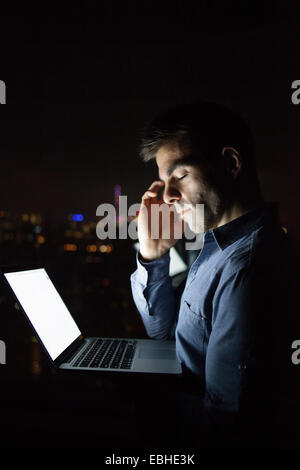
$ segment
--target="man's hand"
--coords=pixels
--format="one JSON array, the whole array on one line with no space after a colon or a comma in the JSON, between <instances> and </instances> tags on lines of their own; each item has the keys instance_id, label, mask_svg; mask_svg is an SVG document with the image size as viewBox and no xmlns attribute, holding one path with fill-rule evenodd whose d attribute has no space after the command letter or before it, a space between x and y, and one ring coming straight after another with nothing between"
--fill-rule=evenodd
<instances>
[{"instance_id":1,"label":"man's hand","mask_svg":"<svg viewBox=\"0 0 300 470\"><path fill-rule=\"evenodd\" d=\"M178 240L182 235L184 228L184 224L177 214L173 205L166 204L162 200L158 200L158 192L165 184L161 181L154 181L142 197L138 220L138 235L140 246L140 254L145 261L150 261L159 258L168 252L171 247L175 245ZM151 217L151 207L156 204L157 205L154 212L155 217ZM160 209L166 210L167 215L163 216Z\"/></svg>"}]
</instances>

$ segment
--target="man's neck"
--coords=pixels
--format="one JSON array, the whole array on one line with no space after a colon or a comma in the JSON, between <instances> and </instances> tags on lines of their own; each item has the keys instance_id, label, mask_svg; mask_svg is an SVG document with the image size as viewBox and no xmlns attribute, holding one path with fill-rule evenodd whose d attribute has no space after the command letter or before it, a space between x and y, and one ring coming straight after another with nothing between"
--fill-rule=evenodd
<instances>
[{"instance_id":1,"label":"man's neck","mask_svg":"<svg viewBox=\"0 0 300 470\"><path fill-rule=\"evenodd\" d=\"M230 222L239 217L245 214L250 211L255 209L261 206L264 202L264 200L260 197L257 198L252 200L247 203L243 203L240 201L235 201L231 206L226 209L222 215L220 220L219 220L214 228L219 227Z\"/></svg>"}]
</instances>

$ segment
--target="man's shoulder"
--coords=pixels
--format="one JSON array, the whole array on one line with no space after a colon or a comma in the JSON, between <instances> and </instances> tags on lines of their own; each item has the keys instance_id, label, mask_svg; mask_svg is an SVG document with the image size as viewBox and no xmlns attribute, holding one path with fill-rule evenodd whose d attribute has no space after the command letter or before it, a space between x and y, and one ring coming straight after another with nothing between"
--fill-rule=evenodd
<instances>
[{"instance_id":1,"label":"man's shoulder","mask_svg":"<svg viewBox=\"0 0 300 470\"><path fill-rule=\"evenodd\" d=\"M235 274L238 270L251 270L260 268L269 270L273 264L277 266L284 257L287 250L287 238L280 226L268 227L262 226L238 240L224 250L224 255L217 269L229 275Z\"/></svg>"}]
</instances>

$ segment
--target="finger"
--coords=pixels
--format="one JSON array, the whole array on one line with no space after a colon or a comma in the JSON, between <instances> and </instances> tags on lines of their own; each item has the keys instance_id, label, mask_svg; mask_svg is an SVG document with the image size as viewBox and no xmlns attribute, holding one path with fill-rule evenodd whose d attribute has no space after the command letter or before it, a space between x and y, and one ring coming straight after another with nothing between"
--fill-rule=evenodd
<instances>
[{"instance_id":1,"label":"finger","mask_svg":"<svg viewBox=\"0 0 300 470\"><path fill-rule=\"evenodd\" d=\"M142 197L142 202L146 200L147 199L155 198L158 194L158 192L164 185L164 183L163 182L158 180L158 181L153 182L149 188L144 194Z\"/></svg>"},{"instance_id":2,"label":"finger","mask_svg":"<svg viewBox=\"0 0 300 470\"><path fill-rule=\"evenodd\" d=\"M158 187L154 187L151 189L149 189L143 194L142 199L147 199L156 197L158 195L158 191L162 186Z\"/></svg>"},{"instance_id":3,"label":"finger","mask_svg":"<svg viewBox=\"0 0 300 470\"><path fill-rule=\"evenodd\" d=\"M149 190L145 192L142 197L142 202L148 199L152 199L156 197L157 195L157 193L153 191L149 191Z\"/></svg>"},{"instance_id":4,"label":"finger","mask_svg":"<svg viewBox=\"0 0 300 470\"><path fill-rule=\"evenodd\" d=\"M148 191L151 190L149 191L155 190L153 191L160 189L163 185L164 187L164 182L160 180L157 180L153 182L148 189Z\"/></svg>"}]
</instances>

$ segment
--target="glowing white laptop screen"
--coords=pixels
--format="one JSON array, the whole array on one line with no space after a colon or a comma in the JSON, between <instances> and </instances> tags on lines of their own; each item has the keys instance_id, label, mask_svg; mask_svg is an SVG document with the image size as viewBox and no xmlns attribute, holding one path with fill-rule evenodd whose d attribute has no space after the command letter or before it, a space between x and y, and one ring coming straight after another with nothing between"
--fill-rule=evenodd
<instances>
[{"instance_id":1,"label":"glowing white laptop screen","mask_svg":"<svg viewBox=\"0 0 300 470\"><path fill-rule=\"evenodd\" d=\"M44 268L10 273L4 274L15 294L17 298L47 350L51 358L55 360L81 333L67 308L46 272Z\"/></svg>"}]
</instances>

